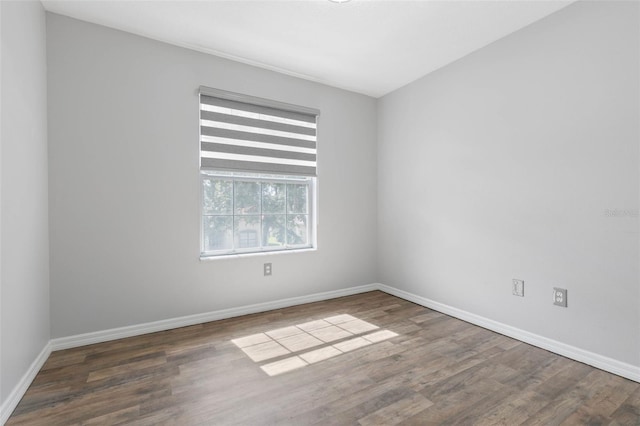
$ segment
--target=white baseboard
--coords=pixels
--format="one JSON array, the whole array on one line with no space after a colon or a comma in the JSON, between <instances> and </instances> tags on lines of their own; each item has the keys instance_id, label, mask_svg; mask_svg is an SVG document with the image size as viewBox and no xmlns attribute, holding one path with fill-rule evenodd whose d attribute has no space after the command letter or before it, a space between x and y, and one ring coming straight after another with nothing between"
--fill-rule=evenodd
<instances>
[{"instance_id":1,"label":"white baseboard","mask_svg":"<svg viewBox=\"0 0 640 426\"><path fill-rule=\"evenodd\" d=\"M193 315L89 333L50 340L50 350L60 350L155 332L266 311L336 298L375 290L379 290L485 328L569 358L640 383L640 367L626 363L554 340L447 305L383 284L376 283L366 285L296 297Z\"/></svg>"},{"instance_id":2,"label":"white baseboard","mask_svg":"<svg viewBox=\"0 0 640 426\"><path fill-rule=\"evenodd\" d=\"M48 342L29 367L28 369L21 379L0 407L0 424L4 425L20 401L37 374L45 363L52 351L50 342Z\"/></svg>"},{"instance_id":3,"label":"white baseboard","mask_svg":"<svg viewBox=\"0 0 640 426\"><path fill-rule=\"evenodd\" d=\"M261 312L341 297L377 290L378 284L370 284L360 286L302 296L295 297L268 302L186 316L129 326L52 339L51 343L51 350L60 350L108 341L187 326Z\"/></svg>"},{"instance_id":4,"label":"white baseboard","mask_svg":"<svg viewBox=\"0 0 640 426\"><path fill-rule=\"evenodd\" d=\"M6 399L0 406L0 425L4 425L7 420L48 358L52 351L66 349L150 333L234 317L325 300L377 290L378 284L369 284L360 286L273 301L181 317L106 330L59 338L51 339L31 365L28 370Z\"/></svg>"},{"instance_id":5,"label":"white baseboard","mask_svg":"<svg viewBox=\"0 0 640 426\"><path fill-rule=\"evenodd\" d=\"M193 315L88 333L50 340L0 407L0 425L5 423L52 351L65 349L97 343L218 320L277 309L378 290L474 324L527 343L640 383L640 367L629 364L544 337L416 295L387 285L374 283L366 285L296 297Z\"/></svg>"},{"instance_id":6,"label":"white baseboard","mask_svg":"<svg viewBox=\"0 0 640 426\"><path fill-rule=\"evenodd\" d=\"M532 333L471 313L383 284L378 284L378 289L389 294L468 322L535 346L592 366L640 383L640 367L626 363L554 340Z\"/></svg>"}]
</instances>

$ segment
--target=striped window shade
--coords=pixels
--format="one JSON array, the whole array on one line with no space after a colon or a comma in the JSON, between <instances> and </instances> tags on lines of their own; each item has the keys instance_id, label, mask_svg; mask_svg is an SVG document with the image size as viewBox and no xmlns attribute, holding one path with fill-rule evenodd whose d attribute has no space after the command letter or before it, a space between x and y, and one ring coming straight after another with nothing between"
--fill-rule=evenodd
<instances>
[{"instance_id":1,"label":"striped window shade","mask_svg":"<svg viewBox=\"0 0 640 426\"><path fill-rule=\"evenodd\" d=\"M316 160L317 110L233 93L210 88L200 87L200 162L201 170L219 170L288 175L316 176Z\"/></svg>"}]
</instances>

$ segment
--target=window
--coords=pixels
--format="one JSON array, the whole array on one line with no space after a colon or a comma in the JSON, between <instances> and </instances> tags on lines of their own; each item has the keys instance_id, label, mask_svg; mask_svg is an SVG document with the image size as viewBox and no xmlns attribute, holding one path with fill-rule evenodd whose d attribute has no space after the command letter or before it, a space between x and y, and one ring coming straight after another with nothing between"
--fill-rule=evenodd
<instances>
[{"instance_id":1,"label":"window","mask_svg":"<svg viewBox=\"0 0 640 426\"><path fill-rule=\"evenodd\" d=\"M201 208L201 257L311 248L315 246L316 125L318 111L201 87L200 92L200 142Z\"/></svg>"},{"instance_id":2,"label":"window","mask_svg":"<svg viewBox=\"0 0 640 426\"><path fill-rule=\"evenodd\" d=\"M202 172L203 201L202 248L202 255L282 250L312 247L311 199L313 194L312 179L307 177L295 177L246 174L233 174L217 172Z\"/></svg>"}]
</instances>

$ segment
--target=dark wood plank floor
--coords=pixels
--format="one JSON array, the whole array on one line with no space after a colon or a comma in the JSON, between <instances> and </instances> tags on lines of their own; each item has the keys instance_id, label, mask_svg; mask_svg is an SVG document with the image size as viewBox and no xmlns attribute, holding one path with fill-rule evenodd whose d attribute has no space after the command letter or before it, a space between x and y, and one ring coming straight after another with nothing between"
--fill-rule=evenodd
<instances>
[{"instance_id":1,"label":"dark wood plank floor","mask_svg":"<svg viewBox=\"0 0 640 426\"><path fill-rule=\"evenodd\" d=\"M96 425L119 424L150 425L263 425L267 424L376 425L480 424L485 425L640 425L640 384L579 363L380 292L358 295L56 352L50 356L6 425Z\"/></svg>"}]
</instances>

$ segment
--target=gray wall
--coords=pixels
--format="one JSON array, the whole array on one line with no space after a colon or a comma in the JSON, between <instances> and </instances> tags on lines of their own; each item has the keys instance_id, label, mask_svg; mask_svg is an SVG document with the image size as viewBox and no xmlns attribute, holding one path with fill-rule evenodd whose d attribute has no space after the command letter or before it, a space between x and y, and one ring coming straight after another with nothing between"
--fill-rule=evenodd
<instances>
[{"instance_id":1,"label":"gray wall","mask_svg":"<svg viewBox=\"0 0 640 426\"><path fill-rule=\"evenodd\" d=\"M1 244L0 281L1 303L0 398L3 402L49 339L49 305L53 338L313 293L379 281L428 298L629 363L640 365L640 297L638 264L639 128L638 4L580 2L385 97L377 103L373 99L51 14L47 15L48 65L45 61L44 11L37 2L19 3L1 2L2 42ZM318 251L199 262L198 110L196 88L201 84L321 109ZM569 309L556 308L550 304L552 286L569 288ZM526 279L526 298L510 296L511 278ZM274 277L262 278L263 262L274 262ZM48 79L49 158L47 175L47 74Z\"/></svg>"},{"instance_id":2,"label":"gray wall","mask_svg":"<svg viewBox=\"0 0 640 426\"><path fill-rule=\"evenodd\" d=\"M640 296L638 263L639 135L639 63L638 2L579 2L382 98L379 103L379 261L381 282L430 299L628 363L640 366ZM553 286L568 288L568 309L551 306ZM511 296L511 278L525 279L525 299Z\"/></svg>"},{"instance_id":3,"label":"gray wall","mask_svg":"<svg viewBox=\"0 0 640 426\"><path fill-rule=\"evenodd\" d=\"M1 10L2 69L1 84L2 89L1 106L1 204L0 211L1 247L0 268L1 306L0 321L1 327L0 402L4 401L48 342L50 329L49 316L49 260L47 170L47 111L45 14L40 2L4 2L0 3Z\"/></svg>"},{"instance_id":4,"label":"gray wall","mask_svg":"<svg viewBox=\"0 0 640 426\"><path fill-rule=\"evenodd\" d=\"M52 337L60 337L320 292L376 282L376 107L374 99L56 15L47 13L50 160L49 167L51 262L51 301ZM199 253L198 99L196 94L199 84L320 109L319 152L319 246L318 251L200 262ZM262 263L273 262L273 277L262 277Z\"/></svg>"}]
</instances>

